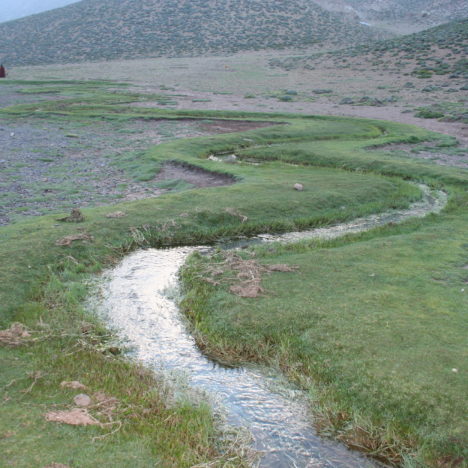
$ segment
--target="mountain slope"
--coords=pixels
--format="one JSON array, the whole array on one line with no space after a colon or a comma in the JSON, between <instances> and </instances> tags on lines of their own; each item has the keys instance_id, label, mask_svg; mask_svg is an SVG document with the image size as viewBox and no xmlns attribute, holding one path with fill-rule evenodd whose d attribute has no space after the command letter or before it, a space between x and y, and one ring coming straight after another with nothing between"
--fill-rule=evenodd
<instances>
[{"instance_id":1,"label":"mountain slope","mask_svg":"<svg viewBox=\"0 0 468 468\"><path fill-rule=\"evenodd\" d=\"M375 42L324 54L316 54L305 57L294 57L281 60L273 60L271 64L289 69L294 68L312 68L325 63L332 64L336 67L347 67L352 66L353 62L366 67L378 66L383 70L393 69L401 73L412 74L420 78L430 78L433 74L440 75L450 75L450 79L468 79L468 19L453 22L399 38Z\"/></svg>"},{"instance_id":2,"label":"mountain slope","mask_svg":"<svg viewBox=\"0 0 468 468\"><path fill-rule=\"evenodd\" d=\"M327 10L333 11L346 12L374 25L380 24L395 30L402 29L402 23L404 28L408 29L412 32L468 17L468 2L465 0L313 0Z\"/></svg>"},{"instance_id":3,"label":"mountain slope","mask_svg":"<svg viewBox=\"0 0 468 468\"><path fill-rule=\"evenodd\" d=\"M0 60L9 65L57 63L149 56L200 55L208 53L221 53L271 48L297 47L324 42L338 44L349 41L350 36L357 43L375 39L376 33L358 22L347 19L342 15L324 10L310 0L290 0L286 5L274 0L153 0L84 0L67 7L11 22L0 24Z\"/></svg>"}]
</instances>

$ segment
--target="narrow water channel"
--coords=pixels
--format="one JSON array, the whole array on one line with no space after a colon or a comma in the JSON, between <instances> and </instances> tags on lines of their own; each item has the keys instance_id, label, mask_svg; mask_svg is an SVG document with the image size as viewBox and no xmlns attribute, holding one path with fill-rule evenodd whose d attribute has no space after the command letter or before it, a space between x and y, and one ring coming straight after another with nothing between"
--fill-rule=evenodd
<instances>
[{"instance_id":1,"label":"narrow water channel","mask_svg":"<svg viewBox=\"0 0 468 468\"><path fill-rule=\"evenodd\" d=\"M190 386L204 391L213 396L212 401L226 416L228 424L247 428L252 434L254 448L262 453L259 466L273 468L300 467L339 467L358 468L379 466L378 464L336 442L319 437L314 430L304 395L268 369L252 366L237 368L222 367L209 359L199 351L177 306L178 288L178 271L192 251L207 249L199 247L183 247L170 249L151 249L138 251L128 256L115 268L106 272L101 283L97 310L133 349L134 357L156 371L173 372L183 372ZM371 216L338 226L299 233L293 233L277 236L258 236L255 241L276 241L291 242L299 239L319 237L335 237L351 232L357 232L390 222L400 222L407 218L440 211L446 202L446 194L423 187L424 199L407 209Z\"/></svg>"}]
</instances>

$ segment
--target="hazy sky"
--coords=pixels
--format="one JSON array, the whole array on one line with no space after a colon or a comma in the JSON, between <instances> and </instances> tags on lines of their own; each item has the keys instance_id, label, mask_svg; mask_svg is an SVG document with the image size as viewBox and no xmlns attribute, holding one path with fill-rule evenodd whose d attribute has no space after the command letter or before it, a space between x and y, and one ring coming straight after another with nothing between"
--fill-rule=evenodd
<instances>
[{"instance_id":1,"label":"hazy sky","mask_svg":"<svg viewBox=\"0 0 468 468\"><path fill-rule=\"evenodd\" d=\"M52 9L61 7L78 1L80 0L0 0L0 22L8 21L14 19Z\"/></svg>"}]
</instances>

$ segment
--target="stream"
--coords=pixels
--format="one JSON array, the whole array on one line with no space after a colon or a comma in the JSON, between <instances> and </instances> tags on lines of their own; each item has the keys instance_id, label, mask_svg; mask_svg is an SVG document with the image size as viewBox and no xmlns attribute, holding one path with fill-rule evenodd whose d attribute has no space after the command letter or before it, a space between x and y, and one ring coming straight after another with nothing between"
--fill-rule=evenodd
<instances>
[{"instance_id":1,"label":"stream","mask_svg":"<svg viewBox=\"0 0 468 468\"><path fill-rule=\"evenodd\" d=\"M261 453L259 466L273 468L298 467L337 467L358 468L383 466L358 452L349 450L342 444L319 436L314 429L306 395L272 370L253 365L235 368L221 366L201 353L189 331L188 325L178 308L179 293L178 272L190 254L196 251L209 251L208 247L181 247L168 249L152 249L136 251L128 256L115 268L104 273L95 302L94 308L131 348L133 357L156 371L169 375L182 375L188 386L206 393L212 406L224 415L228 425L245 428L252 434L253 448ZM405 210L394 210L357 219L349 223L302 232L277 235L262 235L249 240L232 242L228 248L235 248L247 243L270 242L288 242L316 238L333 238L345 234L359 232L391 222L397 223L412 217L422 217L430 213L439 212L446 204L447 196L444 192L434 191L425 186L420 186L424 198Z\"/></svg>"}]
</instances>

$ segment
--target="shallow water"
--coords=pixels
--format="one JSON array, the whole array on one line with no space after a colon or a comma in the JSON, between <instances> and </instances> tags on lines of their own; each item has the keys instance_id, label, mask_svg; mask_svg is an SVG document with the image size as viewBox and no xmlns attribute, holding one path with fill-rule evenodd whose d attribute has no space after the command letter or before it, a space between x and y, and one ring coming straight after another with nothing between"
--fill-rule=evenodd
<instances>
[{"instance_id":1,"label":"shallow water","mask_svg":"<svg viewBox=\"0 0 468 468\"><path fill-rule=\"evenodd\" d=\"M349 234L354 234L366 231L376 227L382 226L392 223L398 224L410 218L421 218L431 213L439 213L445 206L448 198L446 192L430 189L427 185L420 184L418 186L422 192L422 196L421 200L414 203L407 209L392 210L355 219L352 221L322 228L317 228L310 230L295 232L291 232L280 234L262 234L252 238L235 240L227 245L230 247L239 247L243 245L249 245L257 243L272 242L288 242L288 243L311 239L332 239Z\"/></svg>"},{"instance_id":2,"label":"shallow water","mask_svg":"<svg viewBox=\"0 0 468 468\"><path fill-rule=\"evenodd\" d=\"M195 247L183 247L170 249L152 249L136 252L128 256L115 268L105 273L101 288L102 296L99 300L98 311L121 335L132 346L135 357L149 367L159 371L184 373L189 385L202 390L213 396L213 404L223 411L229 424L247 428L252 434L254 448L262 452L260 466L272 468L297 467L376 467L378 464L336 442L318 437L311 423L312 419L304 395L277 375L266 369L254 366L235 368L222 367L203 355L197 347L177 307L178 271L190 253L207 248ZM399 222L406 218L438 211L444 206L447 197L441 192L432 192L424 186L425 199L406 210L400 210L364 218L338 226L299 233L290 233L279 236L259 236L256 241L278 241L289 242L315 237L334 237L351 232L357 232L390 222Z\"/></svg>"}]
</instances>

